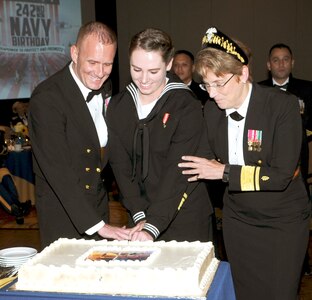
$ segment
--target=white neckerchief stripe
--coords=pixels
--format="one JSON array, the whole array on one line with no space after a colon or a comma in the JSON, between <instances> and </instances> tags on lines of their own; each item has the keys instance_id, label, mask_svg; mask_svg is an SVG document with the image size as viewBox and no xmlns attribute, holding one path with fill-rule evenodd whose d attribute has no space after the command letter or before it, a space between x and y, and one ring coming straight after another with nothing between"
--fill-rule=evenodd
<instances>
[{"instance_id":1,"label":"white neckerchief stripe","mask_svg":"<svg viewBox=\"0 0 312 300\"><path fill-rule=\"evenodd\" d=\"M178 89L183 89L190 90L190 88L188 86L183 83L175 82L170 83L166 84L162 92L158 98L154 100L156 100L160 99L164 94L171 90ZM139 95L138 88L133 84L135 83L130 83L126 88L130 93L133 100L138 111L139 99Z\"/></svg>"}]
</instances>

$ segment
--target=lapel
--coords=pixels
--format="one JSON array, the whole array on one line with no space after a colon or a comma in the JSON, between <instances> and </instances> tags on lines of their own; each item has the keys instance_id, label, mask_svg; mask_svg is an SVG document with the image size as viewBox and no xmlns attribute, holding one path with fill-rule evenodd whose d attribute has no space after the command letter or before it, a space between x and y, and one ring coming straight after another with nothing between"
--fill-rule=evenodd
<instances>
[{"instance_id":1,"label":"lapel","mask_svg":"<svg viewBox=\"0 0 312 300\"><path fill-rule=\"evenodd\" d=\"M257 153L248 151L248 130L252 129L253 130L262 130L262 125L263 123L261 122L263 114L264 105L264 101L259 95L257 85L253 85L253 87L249 104L246 117L244 130L243 141L243 147L245 164L249 163L248 162L248 157L250 157L251 153Z\"/></svg>"},{"instance_id":2,"label":"lapel","mask_svg":"<svg viewBox=\"0 0 312 300\"><path fill-rule=\"evenodd\" d=\"M90 142L90 146L92 146L100 148L100 145L96 129L92 118L89 111L84 98L78 86L71 75L68 67L67 66L64 76L65 76L64 81L69 83L66 86L66 90L65 92L67 96L67 101L69 105L69 109L70 111L68 115L69 117L74 123L81 133L82 139L87 146Z\"/></svg>"},{"instance_id":3,"label":"lapel","mask_svg":"<svg viewBox=\"0 0 312 300\"><path fill-rule=\"evenodd\" d=\"M103 104L103 108L102 113L104 117L104 120L106 117L106 113L109 102L111 100L112 92L112 84L111 80L108 79L104 84L104 88L102 92Z\"/></svg>"},{"instance_id":4,"label":"lapel","mask_svg":"<svg viewBox=\"0 0 312 300\"><path fill-rule=\"evenodd\" d=\"M216 135L217 141L216 145L225 145L221 147L220 148L220 157L224 158L224 162L228 162L229 161L228 152L228 117L227 119L225 110L223 110L221 116L218 123L219 123L218 126L219 129L222 134L218 134Z\"/></svg>"}]
</instances>

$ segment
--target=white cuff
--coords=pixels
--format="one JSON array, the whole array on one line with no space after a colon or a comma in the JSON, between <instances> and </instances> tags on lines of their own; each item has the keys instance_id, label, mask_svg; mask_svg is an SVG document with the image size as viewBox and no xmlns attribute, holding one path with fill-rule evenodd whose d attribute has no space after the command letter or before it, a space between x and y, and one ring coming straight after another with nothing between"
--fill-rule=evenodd
<instances>
[{"instance_id":1,"label":"white cuff","mask_svg":"<svg viewBox=\"0 0 312 300\"><path fill-rule=\"evenodd\" d=\"M132 217L135 224L139 222L141 220L145 219L145 217L146 217L144 212L142 211L140 211L133 215L133 217Z\"/></svg>"},{"instance_id":2,"label":"white cuff","mask_svg":"<svg viewBox=\"0 0 312 300\"><path fill-rule=\"evenodd\" d=\"M92 235L101 229L105 224L105 222L103 221L101 221L95 225L84 232L88 235Z\"/></svg>"}]
</instances>

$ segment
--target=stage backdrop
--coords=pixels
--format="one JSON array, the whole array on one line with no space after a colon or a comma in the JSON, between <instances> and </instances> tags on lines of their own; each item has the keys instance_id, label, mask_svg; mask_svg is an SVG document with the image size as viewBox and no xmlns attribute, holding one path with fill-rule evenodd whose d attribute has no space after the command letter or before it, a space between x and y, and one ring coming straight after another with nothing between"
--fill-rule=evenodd
<instances>
[{"instance_id":1,"label":"stage backdrop","mask_svg":"<svg viewBox=\"0 0 312 300\"><path fill-rule=\"evenodd\" d=\"M81 23L81 7L80 0L26 0L22 1L12 0L0 0L0 99L8 99L29 98L32 91L37 84L57 71L65 65L69 60L69 46L74 43Z\"/></svg>"}]
</instances>

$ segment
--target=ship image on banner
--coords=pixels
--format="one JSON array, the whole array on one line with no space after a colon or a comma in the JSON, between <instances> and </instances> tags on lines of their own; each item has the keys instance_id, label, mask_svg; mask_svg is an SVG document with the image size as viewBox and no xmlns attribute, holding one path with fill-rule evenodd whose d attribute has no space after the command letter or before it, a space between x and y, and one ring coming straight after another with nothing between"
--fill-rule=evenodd
<instances>
[{"instance_id":1,"label":"ship image on banner","mask_svg":"<svg viewBox=\"0 0 312 300\"><path fill-rule=\"evenodd\" d=\"M70 60L70 56L69 52L70 46L74 43L79 29L81 25L81 11L80 0L0 0L0 99L10 99L29 98L33 90L39 83L59 70Z\"/></svg>"}]
</instances>

